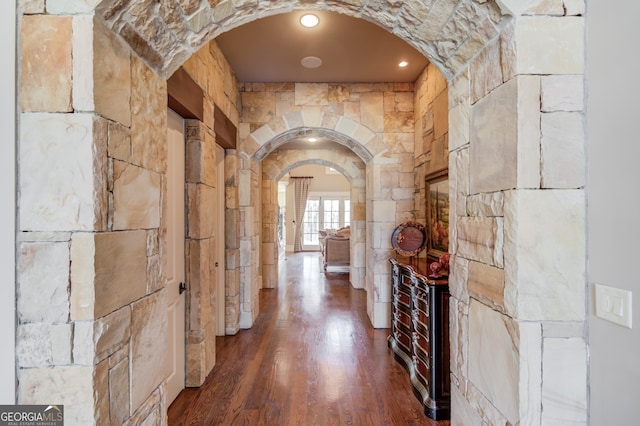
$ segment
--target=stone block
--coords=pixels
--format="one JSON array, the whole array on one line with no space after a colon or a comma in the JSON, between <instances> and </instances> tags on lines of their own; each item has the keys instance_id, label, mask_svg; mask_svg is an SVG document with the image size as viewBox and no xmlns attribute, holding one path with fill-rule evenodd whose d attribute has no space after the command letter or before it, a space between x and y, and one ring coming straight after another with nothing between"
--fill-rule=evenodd
<instances>
[{"instance_id":1,"label":"stone block","mask_svg":"<svg viewBox=\"0 0 640 426\"><path fill-rule=\"evenodd\" d=\"M122 360L109 370L109 412L112 423L119 424L123 424L130 414L130 403L129 399L130 391L129 364L129 357Z\"/></svg>"},{"instance_id":2,"label":"stone block","mask_svg":"<svg viewBox=\"0 0 640 426\"><path fill-rule=\"evenodd\" d=\"M501 56L499 40L496 41L485 47L475 59L470 63L470 84L471 88L470 99L470 103L474 104L503 83L503 78L500 65Z\"/></svg>"},{"instance_id":3,"label":"stone block","mask_svg":"<svg viewBox=\"0 0 640 426\"><path fill-rule=\"evenodd\" d=\"M45 14L45 0L19 0L18 3L20 12L25 15L32 14Z\"/></svg>"},{"instance_id":4,"label":"stone block","mask_svg":"<svg viewBox=\"0 0 640 426\"><path fill-rule=\"evenodd\" d=\"M94 407L95 399L93 376L94 368L83 366L69 366L71 367L41 368L24 369L20 371L20 385L18 389L18 404L49 404L54 401L65 406L65 425L72 426L82 426L94 424Z\"/></svg>"},{"instance_id":5,"label":"stone block","mask_svg":"<svg viewBox=\"0 0 640 426\"><path fill-rule=\"evenodd\" d=\"M161 176L151 171L124 162L113 160L113 204L114 208L113 223L113 230L143 229L156 228L160 227Z\"/></svg>"},{"instance_id":6,"label":"stone block","mask_svg":"<svg viewBox=\"0 0 640 426\"><path fill-rule=\"evenodd\" d=\"M131 110L125 106L130 105L131 93L131 79L130 48L115 34L100 21L91 16L76 16L73 22L73 47L74 51L73 60L73 105L76 110L85 111L95 111L103 116L128 127L131 123Z\"/></svg>"},{"instance_id":7,"label":"stone block","mask_svg":"<svg viewBox=\"0 0 640 426\"><path fill-rule=\"evenodd\" d=\"M569 111L583 111L585 107L584 97L585 99L584 78L582 75L552 75L541 77L541 112Z\"/></svg>"},{"instance_id":8,"label":"stone block","mask_svg":"<svg viewBox=\"0 0 640 426\"><path fill-rule=\"evenodd\" d=\"M584 70L585 58L584 59L585 48L584 17L561 17L525 16L518 19L515 26L515 37L517 52L517 74L582 74Z\"/></svg>"},{"instance_id":9,"label":"stone block","mask_svg":"<svg viewBox=\"0 0 640 426\"><path fill-rule=\"evenodd\" d=\"M295 105L300 106L306 106L317 105L324 106L328 105L329 85L326 83L295 83Z\"/></svg>"},{"instance_id":10,"label":"stone block","mask_svg":"<svg viewBox=\"0 0 640 426\"><path fill-rule=\"evenodd\" d=\"M124 307L110 314L95 321L93 327L93 340L95 343L95 357L97 361L101 361L126 345L129 341L131 330L131 310L129 306Z\"/></svg>"},{"instance_id":11,"label":"stone block","mask_svg":"<svg viewBox=\"0 0 640 426\"><path fill-rule=\"evenodd\" d=\"M109 122L108 127L108 155L112 158L124 161L128 161L131 154L131 139L129 129L119 124L120 123Z\"/></svg>"},{"instance_id":12,"label":"stone block","mask_svg":"<svg viewBox=\"0 0 640 426\"><path fill-rule=\"evenodd\" d=\"M28 175L20 176L19 195L20 210L19 215L21 229L27 231L58 231L101 230L106 227L107 199L106 185L107 169L105 158L107 150L106 138L107 132L101 121L91 114L65 114L25 113L21 115L18 160L23 171L28 170Z\"/></svg>"},{"instance_id":13,"label":"stone block","mask_svg":"<svg viewBox=\"0 0 640 426\"><path fill-rule=\"evenodd\" d=\"M22 17L21 27L20 64L20 107L23 112L35 111L52 112L72 112L72 17L65 16L27 15Z\"/></svg>"},{"instance_id":14,"label":"stone block","mask_svg":"<svg viewBox=\"0 0 640 426\"><path fill-rule=\"evenodd\" d=\"M167 94L166 81L149 69L145 63L132 54L131 59L131 141L132 149L131 162L142 167L162 174L166 174L167 162Z\"/></svg>"},{"instance_id":15,"label":"stone block","mask_svg":"<svg viewBox=\"0 0 640 426\"><path fill-rule=\"evenodd\" d=\"M542 113L541 130L542 188L577 188L584 187L586 182L586 175L585 166L586 162L583 114L570 112Z\"/></svg>"},{"instance_id":16,"label":"stone block","mask_svg":"<svg viewBox=\"0 0 640 426\"><path fill-rule=\"evenodd\" d=\"M444 135L448 132L449 128L448 113L448 94L446 90L442 90L433 101L433 105L434 121L433 126L434 138L437 139Z\"/></svg>"},{"instance_id":17,"label":"stone block","mask_svg":"<svg viewBox=\"0 0 640 426\"><path fill-rule=\"evenodd\" d=\"M187 204L188 208L187 217L188 221L187 226L187 237L200 239L214 237L218 218L217 215L217 193L216 189L202 184L195 184L189 183L187 186Z\"/></svg>"},{"instance_id":18,"label":"stone block","mask_svg":"<svg viewBox=\"0 0 640 426\"><path fill-rule=\"evenodd\" d=\"M585 12L585 0L564 0L564 4L565 14L569 16L584 16Z\"/></svg>"},{"instance_id":19,"label":"stone block","mask_svg":"<svg viewBox=\"0 0 640 426\"><path fill-rule=\"evenodd\" d=\"M486 265L478 262L469 262L468 277L468 289L470 296L475 298L487 305L499 311L504 312L504 270Z\"/></svg>"},{"instance_id":20,"label":"stone block","mask_svg":"<svg viewBox=\"0 0 640 426\"><path fill-rule=\"evenodd\" d=\"M17 270L18 280L18 289L17 293L18 317L21 323L30 322L63 323L68 322L70 305L69 298L69 242L55 242L29 243L25 242L19 245Z\"/></svg>"},{"instance_id":21,"label":"stone block","mask_svg":"<svg viewBox=\"0 0 640 426\"><path fill-rule=\"evenodd\" d=\"M471 299L469 310L469 379L495 406L513 425L519 421L519 401L520 395L519 388L520 368L519 339L518 326L516 322L508 318L480 303Z\"/></svg>"},{"instance_id":22,"label":"stone block","mask_svg":"<svg viewBox=\"0 0 640 426\"><path fill-rule=\"evenodd\" d=\"M468 284L469 278L469 260L458 256L453 256L450 258L451 272L449 279L449 288L451 295L463 303L468 304L469 300Z\"/></svg>"},{"instance_id":23,"label":"stone block","mask_svg":"<svg viewBox=\"0 0 640 426\"><path fill-rule=\"evenodd\" d=\"M503 220L498 218L459 217L456 228L457 232L458 249L457 254L468 259L499 267L503 267L504 263L503 253L504 233L505 235Z\"/></svg>"},{"instance_id":24,"label":"stone block","mask_svg":"<svg viewBox=\"0 0 640 426\"><path fill-rule=\"evenodd\" d=\"M143 296L146 291L146 232L141 230L110 233L93 234L77 233L72 237L71 250L71 319L78 320L99 318Z\"/></svg>"},{"instance_id":25,"label":"stone block","mask_svg":"<svg viewBox=\"0 0 640 426\"><path fill-rule=\"evenodd\" d=\"M383 94L379 92L371 92L369 93L364 93L360 95L360 123L375 132L382 132L384 129L384 119Z\"/></svg>"},{"instance_id":26,"label":"stone block","mask_svg":"<svg viewBox=\"0 0 640 426\"><path fill-rule=\"evenodd\" d=\"M494 217L500 217L504 216L504 207L503 192L496 192L488 194L484 193L467 197L466 202L466 214L469 216Z\"/></svg>"},{"instance_id":27,"label":"stone block","mask_svg":"<svg viewBox=\"0 0 640 426\"><path fill-rule=\"evenodd\" d=\"M505 194L504 242L505 265L505 302L510 312L517 312L517 318L523 320L533 320L582 321L585 317L585 243L585 196L583 190L547 190L543 191L510 191Z\"/></svg>"},{"instance_id":28,"label":"stone block","mask_svg":"<svg viewBox=\"0 0 640 426\"><path fill-rule=\"evenodd\" d=\"M482 418L476 412L466 399L460 389L456 386L451 385L451 426L482 426L483 424Z\"/></svg>"},{"instance_id":29,"label":"stone block","mask_svg":"<svg viewBox=\"0 0 640 426\"><path fill-rule=\"evenodd\" d=\"M587 381L588 373L586 344L582 338L571 338L567 339L545 338L544 343L544 349L542 363L543 372L542 403L544 409L542 413L542 424L588 424L588 407Z\"/></svg>"},{"instance_id":30,"label":"stone block","mask_svg":"<svg viewBox=\"0 0 640 426\"><path fill-rule=\"evenodd\" d=\"M523 12L523 14L528 15L542 15L559 16L563 16L564 14L563 0L535 0L531 1L527 8Z\"/></svg>"},{"instance_id":31,"label":"stone block","mask_svg":"<svg viewBox=\"0 0 640 426\"><path fill-rule=\"evenodd\" d=\"M18 367L23 368L46 367L51 366L53 362L51 327L49 324L37 323L32 324L23 324L18 326L17 333L16 358Z\"/></svg>"},{"instance_id":32,"label":"stone block","mask_svg":"<svg viewBox=\"0 0 640 426\"><path fill-rule=\"evenodd\" d=\"M373 222L390 222L395 223L396 219L396 201L386 200L372 200L373 218Z\"/></svg>"},{"instance_id":33,"label":"stone block","mask_svg":"<svg viewBox=\"0 0 640 426\"><path fill-rule=\"evenodd\" d=\"M165 360L165 355L168 348L167 337L168 333L166 293L163 289L132 304L131 325L131 411L136 411L169 374Z\"/></svg>"},{"instance_id":34,"label":"stone block","mask_svg":"<svg viewBox=\"0 0 640 426\"><path fill-rule=\"evenodd\" d=\"M397 132L402 133L414 133L414 112L394 112L385 114L384 115L384 132L389 133L393 133Z\"/></svg>"},{"instance_id":35,"label":"stone block","mask_svg":"<svg viewBox=\"0 0 640 426\"><path fill-rule=\"evenodd\" d=\"M252 123L266 123L275 117L276 99L274 93L254 92L242 92L242 121Z\"/></svg>"},{"instance_id":36,"label":"stone block","mask_svg":"<svg viewBox=\"0 0 640 426\"><path fill-rule=\"evenodd\" d=\"M210 321L209 285L211 281L210 248L211 246L208 240L189 240L187 243L187 267L186 274L189 291L187 294L187 329L192 330L200 330Z\"/></svg>"},{"instance_id":37,"label":"stone block","mask_svg":"<svg viewBox=\"0 0 640 426\"><path fill-rule=\"evenodd\" d=\"M470 139L470 107L465 104L459 104L451 109L449 112L450 127L449 132L449 149L453 151L469 143Z\"/></svg>"},{"instance_id":38,"label":"stone block","mask_svg":"<svg viewBox=\"0 0 640 426\"><path fill-rule=\"evenodd\" d=\"M204 341L202 340L196 343L188 343L186 346L186 364L187 368L186 373L186 387L199 387L203 384L207 374L205 366L205 348Z\"/></svg>"},{"instance_id":39,"label":"stone block","mask_svg":"<svg viewBox=\"0 0 640 426\"><path fill-rule=\"evenodd\" d=\"M73 324L54 324L50 326L52 362L55 365L70 365L72 362L72 356Z\"/></svg>"},{"instance_id":40,"label":"stone block","mask_svg":"<svg viewBox=\"0 0 640 426\"><path fill-rule=\"evenodd\" d=\"M537 188L540 183L540 154L539 81L538 77L521 76L513 79L497 88L474 105L471 112L471 136L470 153L471 193L490 192L518 187Z\"/></svg>"}]
</instances>

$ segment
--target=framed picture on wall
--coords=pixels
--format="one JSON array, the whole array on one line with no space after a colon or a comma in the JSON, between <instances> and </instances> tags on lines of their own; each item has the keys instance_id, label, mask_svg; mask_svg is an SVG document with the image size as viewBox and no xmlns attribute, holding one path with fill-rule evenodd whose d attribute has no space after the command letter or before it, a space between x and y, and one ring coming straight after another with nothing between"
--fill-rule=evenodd
<instances>
[{"instance_id":1,"label":"framed picture on wall","mask_svg":"<svg viewBox=\"0 0 640 426\"><path fill-rule=\"evenodd\" d=\"M426 197L427 247L427 256L435 258L440 258L444 253L448 253L449 245L449 190L448 171L447 169L426 175Z\"/></svg>"}]
</instances>

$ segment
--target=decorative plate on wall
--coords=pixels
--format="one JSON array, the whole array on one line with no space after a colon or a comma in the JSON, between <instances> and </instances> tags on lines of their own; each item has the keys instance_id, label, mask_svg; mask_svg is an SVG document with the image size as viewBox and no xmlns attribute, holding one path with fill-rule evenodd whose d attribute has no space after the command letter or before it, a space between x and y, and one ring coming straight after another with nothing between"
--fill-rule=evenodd
<instances>
[{"instance_id":1,"label":"decorative plate on wall","mask_svg":"<svg viewBox=\"0 0 640 426\"><path fill-rule=\"evenodd\" d=\"M425 228L422 224L415 222L405 222L396 227L392 235L391 240L392 246L397 253L402 256L414 256L421 252L426 247L427 239Z\"/></svg>"}]
</instances>

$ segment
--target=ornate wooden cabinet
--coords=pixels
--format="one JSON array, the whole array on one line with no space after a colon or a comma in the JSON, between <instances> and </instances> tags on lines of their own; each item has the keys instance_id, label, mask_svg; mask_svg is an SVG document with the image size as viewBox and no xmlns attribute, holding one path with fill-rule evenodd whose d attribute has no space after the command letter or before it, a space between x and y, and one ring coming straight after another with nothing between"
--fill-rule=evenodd
<instances>
[{"instance_id":1,"label":"ornate wooden cabinet","mask_svg":"<svg viewBox=\"0 0 640 426\"><path fill-rule=\"evenodd\" d=\"M391 334L388 339L388 345L394 353L395 357L409 372L414 392L423 405L425 414L435 420L448 419L450 415L449 333L449 294L447 278L439 279L428 279L426 261L401 259L390 259L392 295L391 312Z\"/></svg>"}]
</instances>

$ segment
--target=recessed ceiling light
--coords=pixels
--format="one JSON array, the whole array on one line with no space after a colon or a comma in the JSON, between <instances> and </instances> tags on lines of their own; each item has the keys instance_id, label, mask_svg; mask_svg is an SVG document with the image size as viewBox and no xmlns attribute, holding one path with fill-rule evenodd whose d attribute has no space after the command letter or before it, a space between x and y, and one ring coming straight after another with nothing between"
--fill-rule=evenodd
<instances>
[{"instance_id":1,"label":"recessed ceiling light","mask_svg":"<svg viewBox=\"0 0 640 426\"><path fill-rule=\"evenodd\" d=\"M314 56L307 56L301 60L301 64L306 68L317 68L321 66L323 61L319 58Z\"/></svg>"},{"instance_id":2,"label":"recessed ceiling light","mask_svg":"<svg viewBox=\"0 0 640 426\"><path fill-rule=\"evenodd\" d=\"M309 139L308 137L308 141L312 143L317 141L318 140L314 137L310 137Z\"/></svg>"},{"instance_id":3,"label":"recessed ceiling light","mask_svg":"<svg viewBox=\"0 0 640 426\"><path fill-rule=\"evenodd\" d=\"M408 66L408 62L406 61L402 61L397 65L400 67L404 67Z\"/></svg>"},{"instance_id":4,"label":"recessed ceiling light","mask_svg":"<svg viewBox=\"0 0 640 426\"><path fill-rule=\"evenodd\" d=\"M300 19L300 23L304 26L308 28L310 28L314 27L319 24L319 19L316 15L312 14L304 14Z\"/></svg>"}]
</instances>

